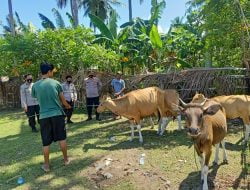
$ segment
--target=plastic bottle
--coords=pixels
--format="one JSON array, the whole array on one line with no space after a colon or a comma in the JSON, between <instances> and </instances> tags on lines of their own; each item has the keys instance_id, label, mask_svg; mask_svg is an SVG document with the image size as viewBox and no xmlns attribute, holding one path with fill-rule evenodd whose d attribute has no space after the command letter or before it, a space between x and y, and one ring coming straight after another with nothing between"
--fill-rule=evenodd
<instances>
[{"instance_id":1,"label":"plastic bottle","mask_svg":"<svg viewBox=\"0 0 250 190\"><path fill-rule=\"evenodd\" d=\"M144 153L140 155L139 163L140 165L144 165L145 161L145 154Z\"/></svg>"},{"instance_id":2,"label":"plastic bottle","mask_svg":"<svg viewBox=\"0 0 250 190\"><path fill-rule=\"evenodd\" d=\"M19 185L24 184L25 181L23 177L19 177L17 181L17 182Z\"/></svg>"}]
</instances>

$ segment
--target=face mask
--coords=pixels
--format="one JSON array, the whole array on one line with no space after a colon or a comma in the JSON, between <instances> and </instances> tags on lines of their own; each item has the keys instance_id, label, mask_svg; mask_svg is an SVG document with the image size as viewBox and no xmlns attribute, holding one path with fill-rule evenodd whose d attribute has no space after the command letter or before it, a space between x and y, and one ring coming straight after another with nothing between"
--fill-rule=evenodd
<instances>
[{"instance_id":1,"label":"face mask","mask_svg":"<svg viewBox=\"0 0 250 190\"><path fill-rule=\"evenodd\" d=\"M72 82L73 81L68 81L66 82L70 84Z\"/></svg>"},{"instance_id":2,"label":"face mask","mask_svg":"<svg viewBox=\"0 0 250 190\"><path fill-rule=\"evenodd\" d=\"M30 83L32 82L32 79L27 79L27 82Z\"/></svg>"}]
</instances>

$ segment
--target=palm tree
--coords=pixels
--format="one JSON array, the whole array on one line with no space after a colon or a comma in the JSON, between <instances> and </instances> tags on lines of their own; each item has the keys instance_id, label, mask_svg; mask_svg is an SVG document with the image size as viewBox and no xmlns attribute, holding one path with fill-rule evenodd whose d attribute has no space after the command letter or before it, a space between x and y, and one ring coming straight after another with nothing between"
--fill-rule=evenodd
<instances>
[{"instance_id":1,"label":"palm tree","mask_svg":"<svg viewBox=\"0 0 250 190\"><path fill-rule=\"evenodd\" d=\"M84 8L85 11L84 16L89 16L87 15L92 14L98 17L103 21L106 21L111 17L112 13L114 10L112 6L113 5L117 6L121 5L121 2L118 0L83 0L80 6ZM90 23L91 25L93 24L91 23Z\"/></svg>"},{"instance_id":2,"label":"palm tree","mask_svg":"<svg viewBox=\"0 0 250 190\"><path fill-rule=\"evenodd\" d=\"M60 9L61 7L61 9L66 7L69 1L70 1L71 13L71 14L73 18L74 23L74 27L77 27L79 25L78 10L79 9L81 0L57 0L57 4Z\"/></svg>"},{"instance_id":3,"label":"palm tree","mask_svg":"<svg viewBox=\"0 0 250 190\"><path fill-rule=\"evenodd\" d=\"M12 35L15 35L15 31L14 20L13 13L12 4L12 0L8 0L9 13L10 27Z\"/></svg>"},{"instance_id":4,"label":"palm tree","mask_svg":"<svg viewBox=\"0 0 250 190\"><path fill-rule=\"evenodd\" d=\"M42 26L46 29L51 29L53 30L62 28L66 28L65 23L60 13L57 9L53 8L52 11L53 12L56 23L55 25L53 21L52 21L46 16L40 13L38 13L39 16L42 22ZM73 18L69 13L66 13L66 14L68 17L72 27L74 27L74 23Z\"/></svg>"},{"instance_id":5,"label":"palm tree","mask_svg":"<svg viewBox=\"0 0 250 190\"><path fill-rule=\"evenodd\" d=\"M129 14L129 20L131 23L132 19L132 0L128 0ZM140 0L140 4L142 4L144 0Z\"/></svg>"}]
</instances>

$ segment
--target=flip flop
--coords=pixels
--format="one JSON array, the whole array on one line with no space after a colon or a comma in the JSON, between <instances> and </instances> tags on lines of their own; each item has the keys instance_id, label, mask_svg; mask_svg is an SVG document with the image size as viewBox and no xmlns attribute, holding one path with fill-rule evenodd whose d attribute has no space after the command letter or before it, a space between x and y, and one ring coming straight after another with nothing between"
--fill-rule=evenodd
<instances>
[{"instance_id":1,"label":"flip flop","mask_svg":"<svg viewBox=\"0 0 250 190\"><path fill-rule=\"evenodd\" d=\"M46 168L44 164L41 166L41 169L45 172L49 172L51 170L48 168Z\"/></svg>"}]
</instances>

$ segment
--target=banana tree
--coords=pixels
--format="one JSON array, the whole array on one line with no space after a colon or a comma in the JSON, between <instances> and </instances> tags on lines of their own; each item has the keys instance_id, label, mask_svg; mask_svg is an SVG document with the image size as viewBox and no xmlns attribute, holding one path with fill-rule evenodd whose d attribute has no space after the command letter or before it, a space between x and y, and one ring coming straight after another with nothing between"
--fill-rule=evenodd
<instances>
[{"instance_id":1,"label":"banana tree","mask_svg":"<svg viewBox=\"0 0 250 190\"><path fill-rule=\"evenodd\" d=\"M122 67L124 66L123 62L129 62L125 59L123 59L126 54L130 51L134 51L133 49L129 49L126 45L126 40L127 40L129 36L129 32L127 28L123 29L118 32L117 27L117 13L113 10L109 19L108 24L105 24L105 23L102 19L97 16L93 14L89 14L90 19L94 26L98 28L101 34L97 35L96 34L96 39L92 42L97 43L104 44L105 48L110 48L117 52L120 56L121 60L123 60L120 66Z\"/></svg>"},{"instance_id":2,"label":"banana tree","mask_svg":"<svg viewBox=\"0 0 250 190\"><path fill-rule=\"evenodd\" d=\"M56 23L55 23L46 16L40 13L38 13L39 16L42 22L42 26L46 29L50 29L54 30L58 28L66 28L66 26L62 16L58 10L54 8L52 10L55 20ZM75 27L74 20L73 16L71 15L67 12L66 14L68 18L72 28Z\"/></svg>"}]
</instances>

